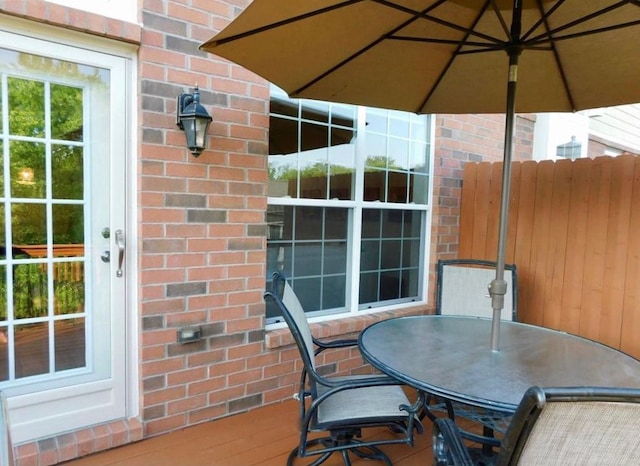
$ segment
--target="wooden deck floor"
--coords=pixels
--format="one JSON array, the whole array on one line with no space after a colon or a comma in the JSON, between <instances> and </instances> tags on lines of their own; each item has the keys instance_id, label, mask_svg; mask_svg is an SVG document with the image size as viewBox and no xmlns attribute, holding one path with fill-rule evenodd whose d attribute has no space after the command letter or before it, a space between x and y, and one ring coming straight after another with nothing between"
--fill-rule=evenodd
<instances>
[{"instance_id":1,"label":"wooden deck floor","mask_svg":"<svg viewBox=\"0 0 640 466\"><path fill-rule=\"evenodd\" d=\"M272 405L249 412L195 426L68 462L67 466L182 466L284 466L288 455L297 443L297 402L292 400L280 404ZM427 420L424 433L416 436L415 447L403 445L389 445L382 447L396 466L432 465L431 434L431 426ZM342 465L340 458L335 456L326 462L326 466ZM367 465L382 464L363 460L353 459L354 465ZM385 433L381 430L368 434L373 436Z\"/></svg>"}]
</instances>

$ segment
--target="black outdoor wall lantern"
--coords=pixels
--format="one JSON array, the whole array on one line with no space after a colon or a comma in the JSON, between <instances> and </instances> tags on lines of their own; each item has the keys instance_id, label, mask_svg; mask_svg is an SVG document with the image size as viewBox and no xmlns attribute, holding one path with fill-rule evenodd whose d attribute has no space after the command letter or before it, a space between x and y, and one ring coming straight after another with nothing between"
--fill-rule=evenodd
<instances>
[{"instance_id":1,"label":"black outdoor wall lantern","mask_svg":"<svg viewBox=\"0 0 640 466\"><path fill-rule=\"evenodd\" d=\"M205 144L208 128L212 120L212 118L200 103L200 97L198 88L196 84L192 94L184 93L179 95L177 101L177 126L185 132L187 146L192 153L194 157L198 157L205 148Z\"/></svg>"}]
</instances>

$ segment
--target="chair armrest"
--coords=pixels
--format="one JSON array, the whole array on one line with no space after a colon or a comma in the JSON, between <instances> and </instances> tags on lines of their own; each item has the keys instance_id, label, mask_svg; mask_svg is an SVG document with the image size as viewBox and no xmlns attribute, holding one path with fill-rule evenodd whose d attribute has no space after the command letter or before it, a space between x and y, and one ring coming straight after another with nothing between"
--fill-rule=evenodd
<instances>
[{"instance_id":1,"label":"chair armrest","mask_svg":"<svg viewBox=\"0 0 640 466\"><path fill-rule=\"evenodd\" d=\"M434 466L473 466L474 464L470 454L465 444L458 428L452 420L447 418L437 418L433 424L432 443L434 458Z\"/></svg>"},{"instance_id":2,"label":"chair armrest","mask_svg":"<svg viewBox=\"0 0 640 466\"><path fill-rule=\"evenodd\" d=\"M328 389L334 391L350 390L360 388L386 386L400 386L405 385L400 382L388 376L380 374L380 375L375 374L373 375L353 375L333 377L325 377L318 375L316 378L316 383L320 386L326 387Z\"/></svg>"},{"instance_id":3,"label":"chair armrest","mask_svg":"<svg viewBox=\"0 0 640 466\"><path fill-rule=\"evenodd\" d=\"M353 346L357 346L359 340L355 339L346 339L325 341L319 340L314 337L312 337L314 344L318 347L314 354L317 354L326 349L337 348L349 347Z\"/></svg>"}]
</instances>

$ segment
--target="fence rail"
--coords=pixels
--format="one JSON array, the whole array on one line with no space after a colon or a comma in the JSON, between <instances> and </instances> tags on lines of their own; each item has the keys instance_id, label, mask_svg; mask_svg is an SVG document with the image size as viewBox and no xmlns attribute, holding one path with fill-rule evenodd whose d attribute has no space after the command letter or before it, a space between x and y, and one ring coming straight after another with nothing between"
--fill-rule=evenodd
<instances>
[{"instance_id":1,"label":"fence rail","mask_svg":"<svg viewBox=\"0 0 640 466\"><path fill-rule=\"evenodd\" d=\"M519 279L519 315L522 321L585 336L621 350L640 358L640 225L640 157L624 155L617 157L602 157L591 159L513 163L506 260L517 264ZM464 170L461 205L459 257L496 260L502 163L467 163Z\"/></svg>"},{"instance_id":2,"label":"fence rail","mask_svg":"<svg viewBox=\"0 0 640 466\"><path fill-rule=\"evenodd\" d=\"M14 318L22 319L46 315L50 300L53 300L53 310L55 314L70 314L84 311L85 297L85 280L84 244L62 244L52 246L52 253L54 258L72 258L76 257L82 260L61 261L57 260L51 264L44 262L28 261L13 264L13 314ZM26 258L40 260L47 257L48 251L46 243L41 245L12 245L14 258L22 260ZM6 305L7 283L4 274L0 274L0 295L5 297L0 303L0 320L6 319L7 315ZM53 293L50 297L47 282L47 273L52 274L53 282Z\"/></svg>"}]
</instances>

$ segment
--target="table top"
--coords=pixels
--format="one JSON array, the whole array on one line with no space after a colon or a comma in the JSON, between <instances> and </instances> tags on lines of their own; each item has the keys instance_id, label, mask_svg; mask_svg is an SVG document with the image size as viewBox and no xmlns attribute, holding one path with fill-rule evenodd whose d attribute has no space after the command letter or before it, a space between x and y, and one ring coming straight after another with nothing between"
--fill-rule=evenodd
<instances>
[{"instance_id":1,"label":"table top","mask_svg":"<svg viewBox=\"0 0 640 466\"><path fill-rule=\"evenodd\" d=\"M506 321L502 321L500 327L500 349L493 352L490 347L491 320L472 317L438 316L415 316L386 320L373 324L360 333L359 344L363 357L377 369L402 382L421 390L472 405L508 412L514 411L527 388L533 385L548 387L590 386L640 388L640 361L615 349L590 340L565 333L531 325Z\"/></svg>"}]
</instances>

